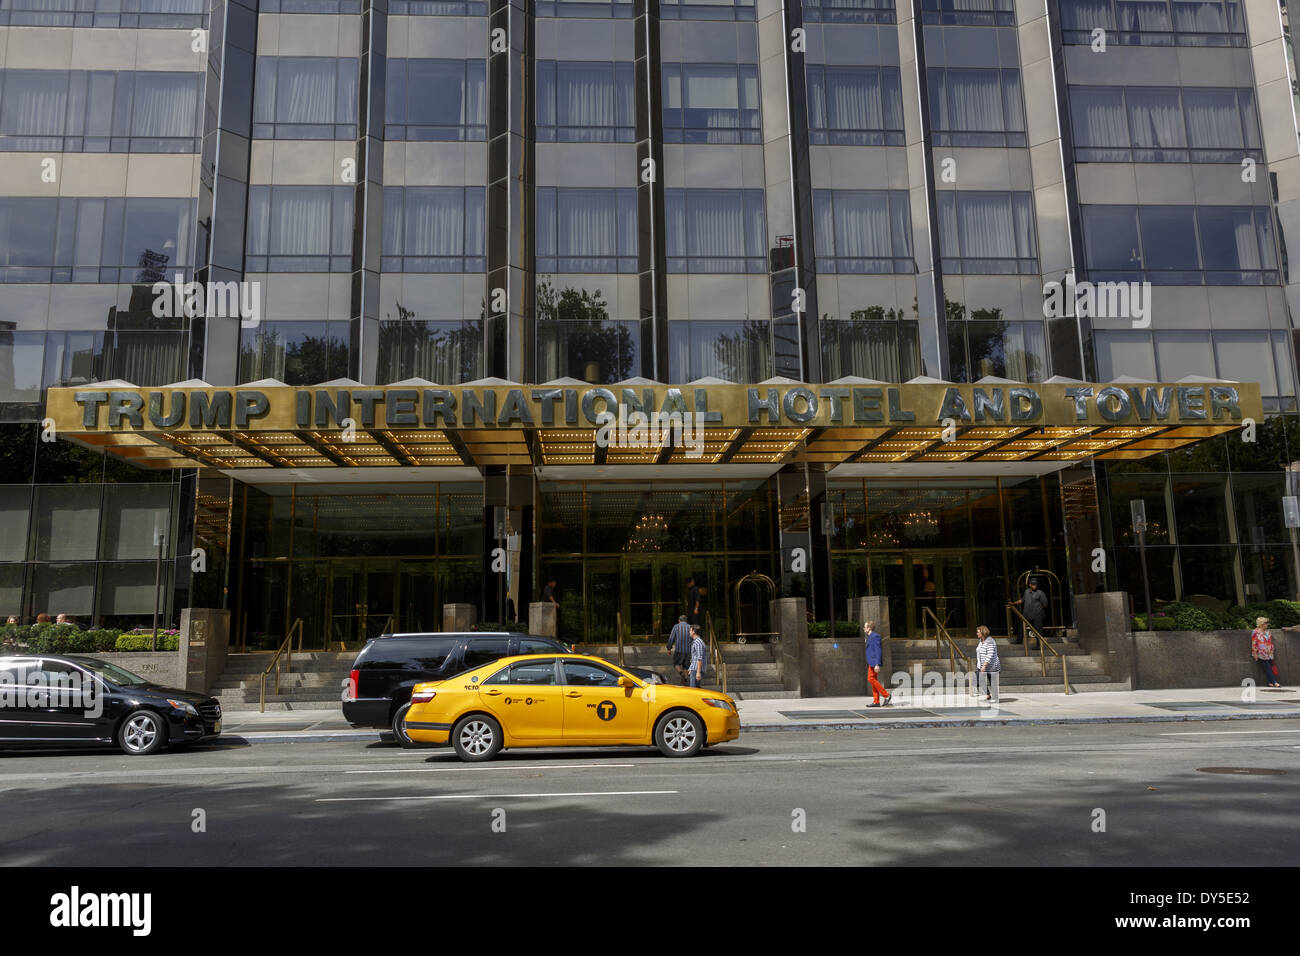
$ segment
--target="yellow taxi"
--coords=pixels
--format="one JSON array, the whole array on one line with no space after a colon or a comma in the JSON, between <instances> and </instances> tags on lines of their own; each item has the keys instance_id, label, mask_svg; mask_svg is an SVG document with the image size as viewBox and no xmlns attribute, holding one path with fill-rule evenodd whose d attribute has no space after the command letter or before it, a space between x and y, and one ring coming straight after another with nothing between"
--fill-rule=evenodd
<instances>
[{"instance_id":1,"label":"yellow taxi","mask_svg":"<svg viewBox=\"0 0 1300 956\"><path fill-rule=\"evenodd\" d=\"M643 682L625 670L598 658L578 654L533 655L508 657L443 680L415 685L405 721L405 732L416 744L450 744L463 761L487 761L504 748L574 746L655 745L668 757L688 757L713 744L737 739L740 729L736 702L722 691Z\"/></svg>"}]
</instances>

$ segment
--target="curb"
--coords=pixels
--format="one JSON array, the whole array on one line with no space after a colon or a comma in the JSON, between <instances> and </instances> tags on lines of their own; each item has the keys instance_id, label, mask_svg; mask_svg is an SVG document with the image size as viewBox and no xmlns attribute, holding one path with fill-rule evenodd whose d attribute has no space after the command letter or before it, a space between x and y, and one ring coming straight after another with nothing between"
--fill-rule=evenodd
<instances>
[{"instance_id":1,"label":"curb","mask_svg":"<svg viewBox=\"0 0 1300 956\"><path fill-rule=\"evenodd\" d=\"M970 718L908 718L884 721L822 721L761 723L741 726L742 733L854 730L866 731L917 728L951 728L993 726L1039 726L1073 724L1107 724L1229 721L1300 718L1300 711L1274 713L1113 715L1109 716ZM384 742L383 732L376 730L348 730L344 731L307 731L292 733L272 733L222 734L218 742L249 745L270 744L317 743L352 741Z\"/></svg>"}]
</instances>

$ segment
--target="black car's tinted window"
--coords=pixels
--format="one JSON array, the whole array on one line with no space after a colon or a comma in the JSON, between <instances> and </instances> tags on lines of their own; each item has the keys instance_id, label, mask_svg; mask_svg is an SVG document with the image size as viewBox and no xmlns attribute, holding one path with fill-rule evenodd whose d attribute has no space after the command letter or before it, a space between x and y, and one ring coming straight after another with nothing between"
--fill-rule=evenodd
<instances>
[{"instance_id":1,"label":"black car's tinted window","mask_svg":"<svg viewBox=\"0 0 1300 956\"><path fill-rule=\"evenodd\" d=\"M405 669L435 672L442 668L449 654L457 645L459 637L430 637L415 639L378 639L371 643L358 661L358 668L362 670L376 669L401 670Z\"/></svg>"},{"instance_id":2,"label":"black car's tinted window","mask_svg":"<svg viewBox=\"0 0 1300 956\"><path fill-rule=\"evenodd\" d=\"M486 685L518 685L547 686L557 684L554 660L519 662L499 671L482 683Z\"/></svg>"},{"instance_id":3,"label":"black car's tinted window","mask_svg":"<svg viewBox=\"0 0 1300 956\"><path fill-rule=\"evenodd\" d=\"M462 670L470 670L491 662L505 656L509 653L509 638L474 638L469 641L465 651L462 666Z\"/></svg>"},{"instance_id":4,"label":"black car's tinted window","mask_svg":"<svg viewBox=\"0 0 1300 956\"><path fill-rule=\"evenodd\" d=\"M535 639L521 639L518 653L522 655L533 654L551 653L562 649L546 641Z\"/></svg>"},{"instance_id":5,"label":"black car's tinted window","mask_svg":"<svg viewBox=\"0 0 1300 956\"><path fill-rule=\"evenodd\" d=\"M563 662L566 684L581 686L617 686L619 675L613 671L586 662L574 661L567 661Z\"/></svg>"}]
</instances>

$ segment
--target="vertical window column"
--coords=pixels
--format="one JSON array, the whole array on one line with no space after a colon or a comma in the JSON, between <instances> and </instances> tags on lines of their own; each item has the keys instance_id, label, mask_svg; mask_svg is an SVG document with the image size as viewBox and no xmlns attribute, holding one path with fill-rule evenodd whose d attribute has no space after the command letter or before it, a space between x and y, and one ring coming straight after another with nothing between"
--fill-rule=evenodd
<instances>
[{"instance_id":1,"label":"vertical window column","mask_svg":"<svg viewBox=\"0 0 1300 956\"><path fill-rule=\"evenodd\" d=\"M239 281L244 279L244 253L258 16L255 3L251 8L241 0L214 0L211 13L212 26L205 87L205 111L198 204L198 236L195 279L201 283ZM191 318L189 376L216 382L237 381L240 323L219 318L210 323L202 315Z\"/></svg>"},{"instance_id":2,"label":"vertical window column","mask_svg":"<svg viewBox=\"0 0 1300 956\"><path fill-rule=\"evenodd\" d=\"M667 381L670 365L668 339L665 194L663 184L663 119L659 0L635 0L635 64L636 154L638 166L637 211L641 375L655 380Z\"/></svg>"},{"instance_id":3,"label":"vertical window column","mask_svg":"<svg viewBox=\"0 0 1300 956\"><path fill-rule=\"evenodd\" d=\"M484 373L520 383L535 380L534 317L535 301L534 230L536 122L534 72L535 30L534 7L531 0L491 0L489 18L487 77L488 183L486 201L487 272Z\"/></svg>"},{"instance_id":4,"label":"vertical window column","mask_svg":"<svg viewBox=\"0 0 1300 956\"><path fill-rule=\"evenodd\" d=\"M761 88L786 90L785 103L763 99L762 127L768 168L788 173L791 188L768 181L768 219L771 241L769 271L773 325L773 374L807 382L823 381L816 287L816 267L813 230L812 173L810 166L808 102L804 52L790 49L795 31L803 29L803 12L800 4L783 4L783 12L771 14L784 17L784 28L778 32L759 29ZM779 36L782 47L770 50L763 40Z\"/></svg>"},{"instance_id":5,"label":"vertical window column","mask_svg":"<svg viewBox=\"0 0 1300 956\"><path fill-rule=\"evenodd\" d=\"M387 67L387 0L364 0L361 16L361 43L356 160L356 189L354 207L348 377L367 383L376 382L380 304L380 276L384 211L383 206L383 177L385 102L384 90Z\"/></svg>"}]
</instances>

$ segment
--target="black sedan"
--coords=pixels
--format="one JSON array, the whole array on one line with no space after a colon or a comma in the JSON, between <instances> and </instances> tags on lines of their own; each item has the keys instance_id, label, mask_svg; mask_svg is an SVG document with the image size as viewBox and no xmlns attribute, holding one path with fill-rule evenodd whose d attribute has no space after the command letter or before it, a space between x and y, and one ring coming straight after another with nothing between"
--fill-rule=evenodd
<instances>
[{"instance_id":1,"label":"black sedan","mask_svg":"<svg viewBox=\"0 0 1300 956\"><path fill-rule=\"evenodd\" d=\"M168 746L179 746L221 734L221 711L219 702L210 696L158 685L115 665L86 656L34 654L0 658L0 748L114 745L130 755L148 755Z\"/></svg>"}]
</instances>

